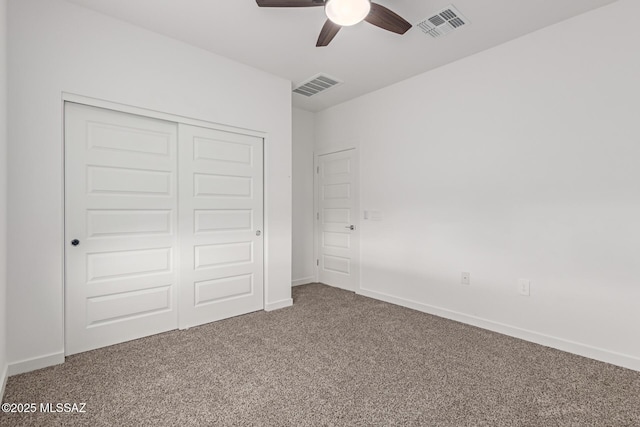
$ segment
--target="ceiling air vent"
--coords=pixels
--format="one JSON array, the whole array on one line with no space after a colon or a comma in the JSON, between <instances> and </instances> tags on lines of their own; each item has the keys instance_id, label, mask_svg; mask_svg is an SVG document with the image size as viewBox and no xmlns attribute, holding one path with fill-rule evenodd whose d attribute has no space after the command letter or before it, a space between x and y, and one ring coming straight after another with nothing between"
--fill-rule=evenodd
<instances>
[{"instance_id":1,"label":"ceiling air vent","mask_svg":"<svg viewBox=\"0 0 640 427\"><path fill-rule=\"evenodd\" d=\"M421 28L423 32L435 38L443 36L470 23L468 19L463 16L452 4L432 16L417 24L417 26Z\"/></svg>"},{"instance_id":2,"label":"ceiling air vent","mask_svg":"<svg viewBox=\"0 0 640 427\"><path fill-rule=\"evenodd\" d=\"M310 79L294 88L292 92L299 94L309 97L325 91L329 89L342 83L342 82L332 77L322 74L318 74Z\"/></svg>"}]
</instances>

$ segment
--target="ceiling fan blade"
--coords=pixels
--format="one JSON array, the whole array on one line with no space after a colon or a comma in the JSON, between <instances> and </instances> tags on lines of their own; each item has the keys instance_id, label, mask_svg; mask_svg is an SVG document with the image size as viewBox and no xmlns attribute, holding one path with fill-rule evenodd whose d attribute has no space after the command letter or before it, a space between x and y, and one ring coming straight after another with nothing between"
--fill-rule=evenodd
<instances>
[{"instance_id":1,"label":"ceiling fan blade","mask_svg":"<svg viewBox=\"0 0 640 427\"><path fill-rule=\"evenodd\" d=\"M324 0L256 0L257 5L260 7L307 7L324 6Z\"/></svg>"},{"instance_id":2,"label":"ceiling fan blade","mask_svg":"<svg viewBox=\"0 0 640 427\"><path fill-rule=\"evenodd\" d=\"M413 25L392 11L383 6L372 2L370 13L365 17L365 21L386 30L399 34L405 34Z\"/></svg>"},{"instance_id":3,"label":"ceiling fan blade","mask_svg":"<svg viewBox=\"0 0 640 427\"><path fill-rule=\"evenodd\" d=\"M341 28L341 26L332 22L331 20L327 19L321 30L319 37L317 41L316 47L320 47L327 46L332 40Z\"/></svg>"}]
</instances>

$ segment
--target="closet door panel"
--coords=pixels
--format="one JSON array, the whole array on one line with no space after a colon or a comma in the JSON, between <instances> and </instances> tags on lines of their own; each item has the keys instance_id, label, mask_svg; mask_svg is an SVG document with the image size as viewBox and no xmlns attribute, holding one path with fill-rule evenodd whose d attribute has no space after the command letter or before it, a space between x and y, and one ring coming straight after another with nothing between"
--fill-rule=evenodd
<instances>
[{"instance_id":1,"label":"closet door panel","mask_svg":"<svg viewBox=\"0 0 640 427\"><path fill-rule=\"evenodd\" d=\"M180 124L179 129L179 175L180 255L181 260L180 279L180 329L263 309L263 138Z\"/></svg>"},{"instance_id":2,"label":"closet door panel","mask_svg":"<svg viewBox=\"0 0 640 427\"><path fill-rule=\"evenodd\" d=\"M177 124L129 114L67 102L65 109L65 353L69 355L170 330L177 327L177 309Z\"/></svg>"}]
</instances>

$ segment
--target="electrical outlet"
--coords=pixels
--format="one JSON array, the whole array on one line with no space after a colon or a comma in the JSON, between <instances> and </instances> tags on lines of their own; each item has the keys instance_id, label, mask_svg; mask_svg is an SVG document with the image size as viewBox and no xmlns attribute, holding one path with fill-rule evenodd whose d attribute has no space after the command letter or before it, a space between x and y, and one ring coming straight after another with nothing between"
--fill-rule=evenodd
<instances>
[{"instance_id":1,"label":"electrical outlet","mask_svg":"<svg viewBox=\"0 0 640 427\"><path fill-rule=\"evenodd\" d=\"M466 285L470 285L470 273L468 272L462 272L461 275L461 284Z\"/></svg>"},{"instance_id":2,"label":"electrical outlet","mask_svg":"<svg viewBox=\"0 0 640 427\"><path fill-rule=\"evenodd\" d=\"M530 296L530 280L526 279L519 279L518 282L518 293L524 296Z\"/></svg>"}]
</instances>

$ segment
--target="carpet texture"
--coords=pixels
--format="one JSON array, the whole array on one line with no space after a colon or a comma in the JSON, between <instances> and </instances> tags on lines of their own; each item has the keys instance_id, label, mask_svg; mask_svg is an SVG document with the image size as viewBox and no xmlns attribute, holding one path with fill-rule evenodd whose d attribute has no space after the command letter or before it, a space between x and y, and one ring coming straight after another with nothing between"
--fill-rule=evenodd
<instances>
[{"instance_id":1,"label":"carpet texture","mask_svg":"<svg viewBox=\"0 0 640 427\"><path fill-rule=\"evenodd\" d=\"M63 403L86 402L86 413L0 414L0 425L7 426L262 426L640 426L640 373L573 355L318 284L293 288L294 306L271 312L258 312L182 331L174 331L68 357L64 364L9 378L3 402L16 403Z\"/></svg>"}]
</instances>

